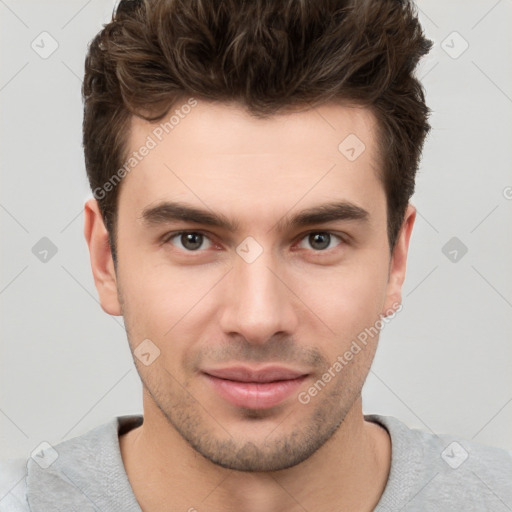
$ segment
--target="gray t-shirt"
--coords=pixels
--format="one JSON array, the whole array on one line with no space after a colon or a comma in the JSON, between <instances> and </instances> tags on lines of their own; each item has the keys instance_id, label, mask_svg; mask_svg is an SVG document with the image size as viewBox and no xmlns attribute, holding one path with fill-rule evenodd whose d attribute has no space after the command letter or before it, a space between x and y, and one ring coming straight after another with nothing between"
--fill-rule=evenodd
<instances>
[{"instance_id":1,"label":"gray t-shirt","mask_svg":"<svg viewBox=\"0 0 512 512\"><path fill-rule=\"evenodd\" d=\"M512 512L512 452L490 447L444 435L439 436L410 428L393 417L367 414L366 419L382 425L391 434L392 456L390 473L385 490L376 508L375 512L472 511ZM19 459L0 464L0 512L90 512L141 512L125 472L119 446L119 435L141 424L144 419L139 415L117 417L85 434L53 446L43 446L43 451L25 460Z\"/></svg>"}]
</instances>

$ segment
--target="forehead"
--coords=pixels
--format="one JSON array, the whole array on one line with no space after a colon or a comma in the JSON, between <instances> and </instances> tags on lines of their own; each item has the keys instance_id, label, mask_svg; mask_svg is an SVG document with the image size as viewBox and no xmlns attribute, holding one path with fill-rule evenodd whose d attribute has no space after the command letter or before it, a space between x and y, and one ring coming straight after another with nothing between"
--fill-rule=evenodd
<instances>
[{"instance_id":1,"label":"forehead","mask_svg":"<svg viewBox=\"0 0 512 512\"><path fill-rule=\"evenodd\" d=\"M384 192L379 179L376 154L375 121L373 114L367 109L330 104L297 112L275 115L263 119L252 116L241 107L229 104L185 100L181 105L175 105L161 121L150 123L136 117L132 117L128 143L130 160L133 165L123 179L119 200L120 207L126 202L139 213L150 204L158 201L190 199L198 205L203 204L221 207L237 206L258 209L264 202L267 210L272 209L272 202L285 202L288 208L301 199L307 200L355 199L369 203Z\"/></svg>"},{"instance_id":2,"label":"forehead","mask_svg":"<svg viewBox=\"0 0 512 512\"><path fill-rule=\"evenodd\" d=\"M144 144L148 135L154 140L158 147L178 147L183 152L198 154L232 154L293 153L299 154L306 151L314 158L323 153L327 156L340 157L339 138L352 134L365 144L368 150L367 155L372 152L375 119L370 109L333 103L322 105L312 109L306 109L291 113L282 113L263 118L259 118L252 115L239 105L188 99L176 105L159 122L149 123L138 117L132 116L128 141L130 149L135 150ZM351 137L351 142L357 142L355 137ZM347 152L346 157L352 156Z\"/></svg>"}]
</instances>

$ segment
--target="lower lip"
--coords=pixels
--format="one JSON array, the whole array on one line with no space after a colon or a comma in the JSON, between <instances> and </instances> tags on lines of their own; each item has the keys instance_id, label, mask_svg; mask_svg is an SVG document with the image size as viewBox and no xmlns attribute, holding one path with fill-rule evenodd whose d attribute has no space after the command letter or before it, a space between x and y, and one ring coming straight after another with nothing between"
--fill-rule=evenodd
<instances>
[{"instance_id":1,"label":"lower lip","mask_svg":"<svg viewBox=\"0 0 512 512\"><path fill-rule=\"evenodd\" d=\"M306 376L288 380L263 383L251 383L222 379L206 374L205 375L213 386L218 394L234 406L252 409L266 409L278 405L295 392L296 392L306 378Z\"/></svg>"}]
</instances>

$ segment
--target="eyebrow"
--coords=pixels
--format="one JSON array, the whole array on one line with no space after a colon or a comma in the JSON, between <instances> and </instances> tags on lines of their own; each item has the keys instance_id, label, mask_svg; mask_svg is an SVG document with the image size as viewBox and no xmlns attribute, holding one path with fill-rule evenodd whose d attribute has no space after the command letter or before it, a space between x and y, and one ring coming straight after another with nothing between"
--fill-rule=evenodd
<instances>
[{"instance_id":1,"label":"eyebrow","mask_svg":"<svg viewBox=\"0 0 512 512\"><path fill-rule=\"evenodd\" d=\"M197 224L201 224L224 229L231 232L239 231L240 223L237 219L232 220L220 213L216 213L179 202L170 202L166 201L153 206L145 208L140 217L149 228L175 221L182 221ZM343 220L367 221L369 217L368 211L350 202L343 201L323 204L306 209L289 218L285 216L275 224L274 228L280 231L312 225Z\"/></svg>"}]
</instances>

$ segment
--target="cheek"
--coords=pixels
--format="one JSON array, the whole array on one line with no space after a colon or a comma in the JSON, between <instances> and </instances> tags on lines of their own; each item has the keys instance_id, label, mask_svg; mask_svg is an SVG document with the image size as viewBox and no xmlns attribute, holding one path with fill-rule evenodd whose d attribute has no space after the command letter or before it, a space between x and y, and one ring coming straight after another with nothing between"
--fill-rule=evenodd
<instances>
[{"instance_id":1,"label":"cheek","mask_svg":"<svg viewBox=\"0 0 512 512\"><path fill-rule=\"evenodd\" d=\"M143 339L149 339L157 345L161 354L161 361L167 369L179 368L181 359L194 348L199 336L215 318L214 312L210 311L215 295L215 285L226 271L222 268L211 266L190 266L178 267L156 261L147 254L139 254L135 247L132 252L125 251L119 266L119 276L123 297L124 306L123 310L125 323L129 332L129 340L133 350Z\"/></svg>"},{"instance_id":2,"label":"cheek","mask_svg":"<svg viewBox=\"0 0 512 512\"><path fill-rule=\"evenodd\" d=\"M379 326L380 312L384 303L386 283L386 273L374 267L373 269L353 267L345 271L332 273L325 281L322 294L306 290L310 297L316 296L315 305L310 309L317 308L319 318L330 328L326 337L317 338L314 325L309 326L311 339L315 340L336 376L332 390L333 396L346 395L359 390L367 375L376 350L380 332ZM318 321L315 326L318 330Z\"/></svg>"},{"instance_id":3,"label":"cheek","mask_svg":"<svg viewBox=\"0 0 512 512\"><path fill-rule=\"evenodd\" d=\"M357 334L360 330L375 323L384 304L387 281L387 267L375 260L370 264L365 264L362 259L359 263L345 266L320 269L310 272L307 280L302 279L300 287L301 295L306 303L338 336L351 335Z\"/></svg>"}]
</instances>

